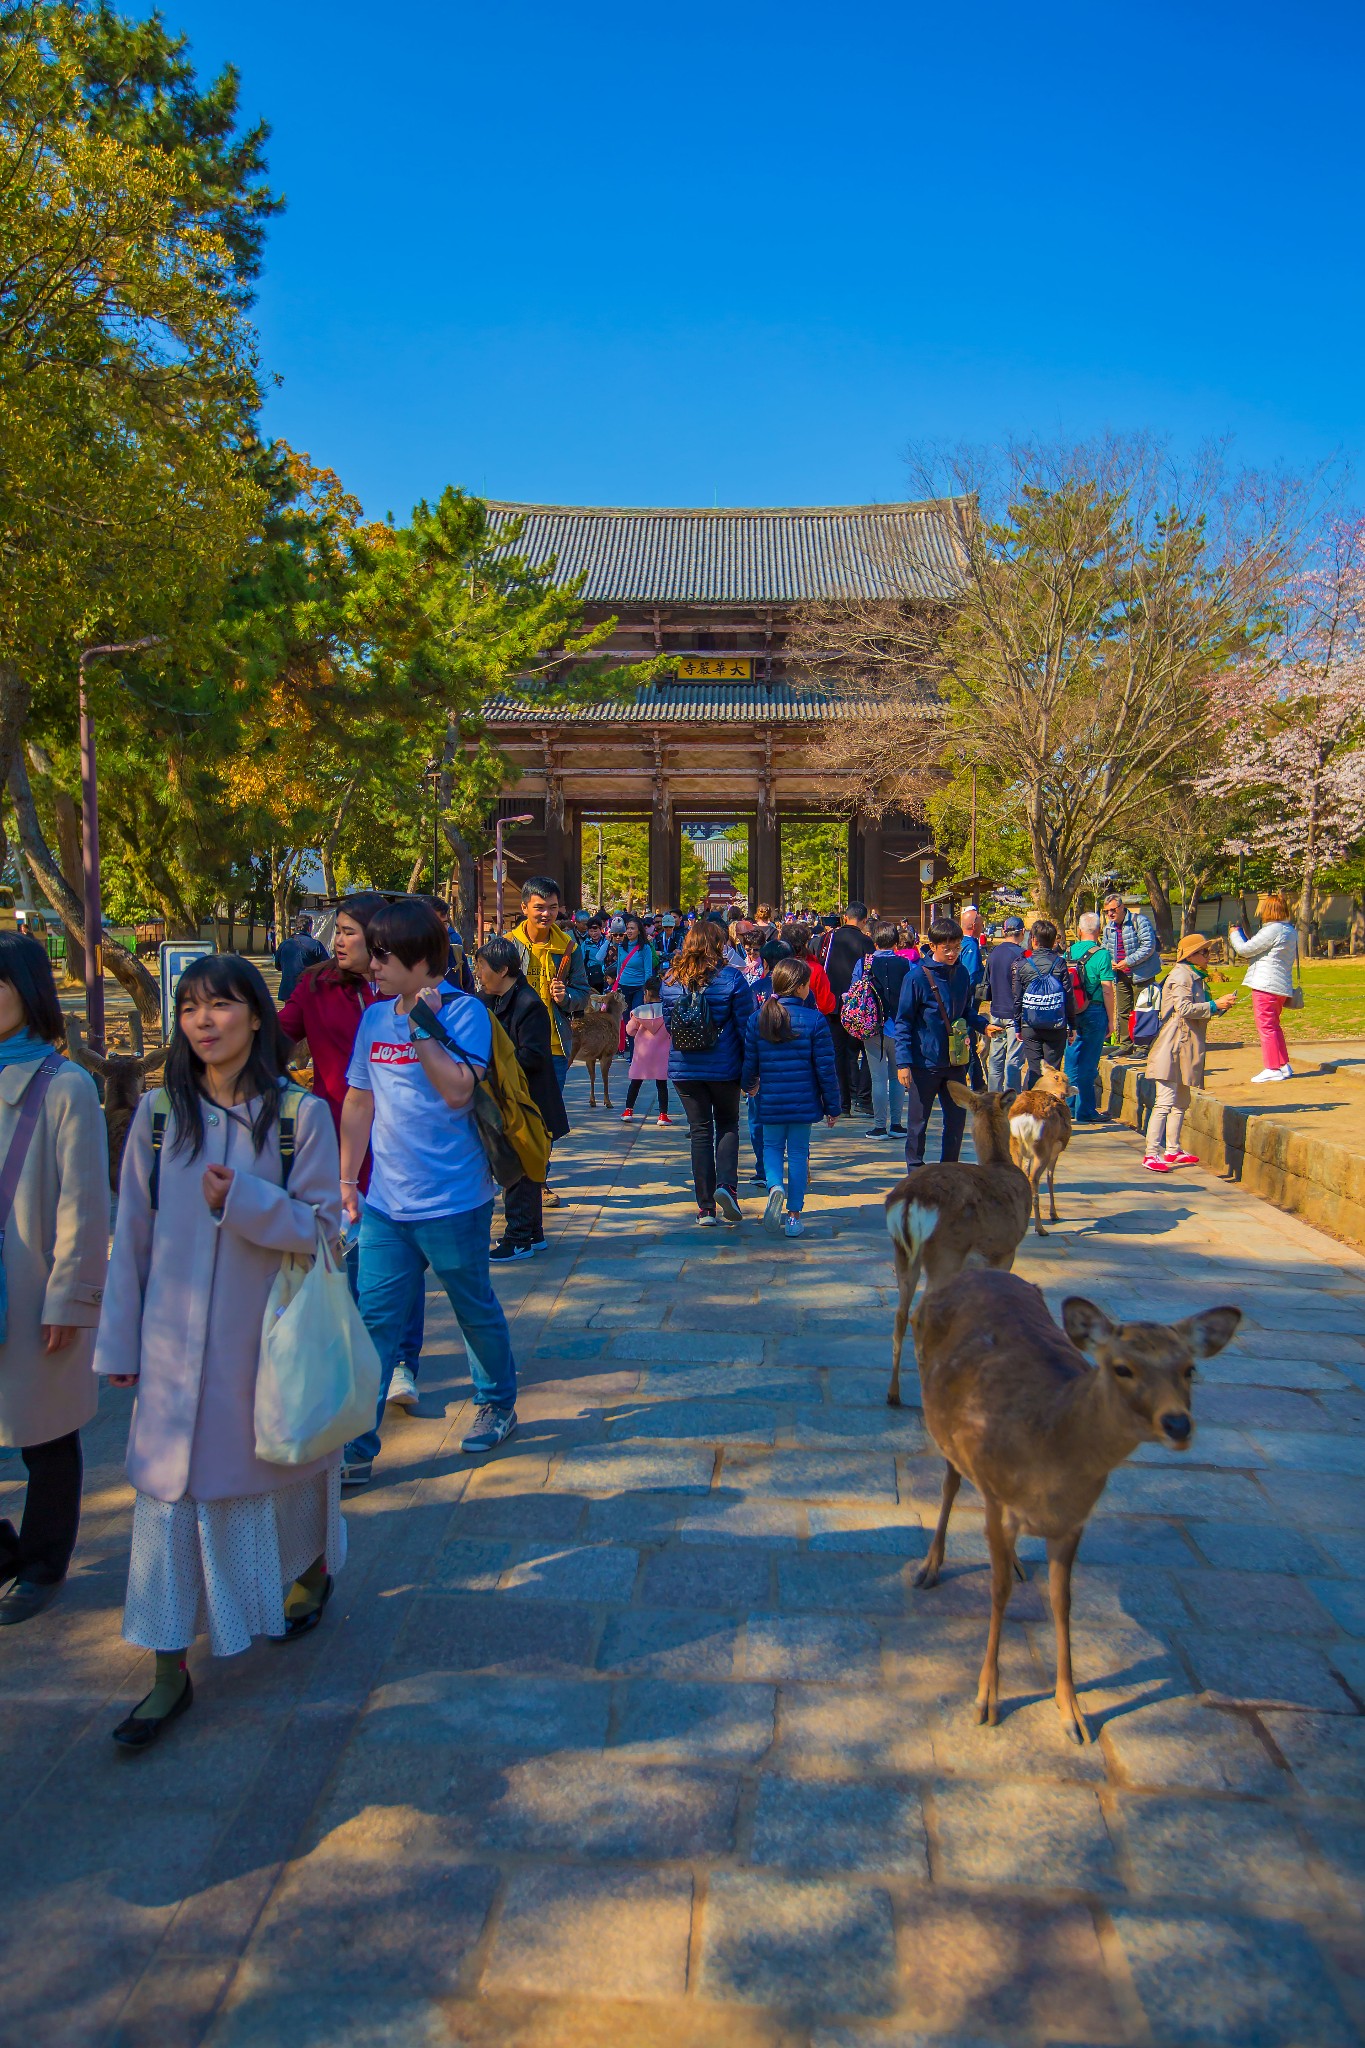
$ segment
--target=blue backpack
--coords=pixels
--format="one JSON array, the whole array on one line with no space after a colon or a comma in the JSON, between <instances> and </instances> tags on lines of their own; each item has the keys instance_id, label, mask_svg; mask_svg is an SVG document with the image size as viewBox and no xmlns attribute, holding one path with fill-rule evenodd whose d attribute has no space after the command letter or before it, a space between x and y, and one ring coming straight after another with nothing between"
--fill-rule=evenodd
<instances>
[{"instance_id":1,"label":"blue backpack","mask_svg":"<svg viewBox=\"0 0 1365 2048\"><path fill-rule=\"evenodd\" d=\"M1037 1031L1054 1031L1066 1025L1066 995L1064 985L1058 974L1050 971L1035 973L1024 986L1021 1001L1022 1023Z\"/></svg>"}]
</instances>

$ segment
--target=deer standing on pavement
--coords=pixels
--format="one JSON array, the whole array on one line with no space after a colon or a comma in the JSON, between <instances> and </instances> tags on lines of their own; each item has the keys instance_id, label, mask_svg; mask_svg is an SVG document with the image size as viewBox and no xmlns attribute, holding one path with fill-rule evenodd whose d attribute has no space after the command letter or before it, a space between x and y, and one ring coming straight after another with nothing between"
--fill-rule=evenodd
<instances>
[{"instance_id":1,"label":"deer standing on pavement","mask_svg":"<svg viewBox=\"0 0 1365 2048\"><path fill-rule=\"evenodd\" d=\"M917 1586L932 1587L941 1573L950 1511L964 1474L982 1494L991 1563L992 1613L976 1702L979 1721L995 1726L998 1718L999 1646L1020 1530L1046 1539L1056 1643L1056 1703L1068 1735L1078 1743L1090 1740L1073 1681L1070 1636L1071 1575L1081 1536L1112 1470L1145 1441L1184 1451L1194 1436L1190 1400L1195 1361L1221 1351L1242 1319L1237 1307L1218 1306L1170 1325L1140 1321L1116 1326L1095 1304L1076 1296L1063 1301L1061 1327L1052 1319L1040 1290L1009 1273L969 1274L925 1295L913 1319L926 1426L946 1459L940 1516Z\"/></svg>"},{"instance_id":2,"label":"deer standing on pavement","mask_svg":"<svg viewBox=\"0 0 1365 2048\"><path fill-rule=\"evenodd\" d=\"M1032 1214L1036 1234L1045 1235L1040 1216L1040 1195L1043 1176L1047 1177L1051 1223L1058 1222L1054 1186L1056 1161L1069 1143L1072 1131L1072 1119L1067 1098L1072 1085L1060 1068L1044 1067L1036 1086L1013 1097L1008 1110L1012 1157L1029 1180L1032 1196Z\"/></svg>"},{"instance_id":3,"label":"deer standing on pavement","mask_svg":"<svg viewBox=\"0 0 1365 2048\"><path fill-rule=\"evenodd\" d=\"M899 1406L903 1340L921 1270L926 1276L926 1290L940 1287L970 1265L1009 1270L1028 1225L1030 1190L1026 1177L1011 1160L1009 1113L1004 1096L974 1092L957 1082L948 1083L951 1097L972 1114L976 1165L953 1162L915 1167L886 1197L886 1225L892 1241L898 1289L888 1405Z\"/></svg>"},{"instance_id":4,"label":"deer standing on pavement","mask_svg":"<svg viewBox=\"0 0 1365 2048\"><path fill-rule=\"evenodd\" d=\"M609 1071L613 1059L618 1056L621 1020L624 1013L624 1002L619 993L611 992L590 996L588 1009L572 1018L572 1038L569 1065L581 1058L587 1066L590 1082L590 1107L597 1107L596 1090L597 1068L601 1067L604 1107L612 1108L609 1090Z\"/></svg>"}]
</instances>

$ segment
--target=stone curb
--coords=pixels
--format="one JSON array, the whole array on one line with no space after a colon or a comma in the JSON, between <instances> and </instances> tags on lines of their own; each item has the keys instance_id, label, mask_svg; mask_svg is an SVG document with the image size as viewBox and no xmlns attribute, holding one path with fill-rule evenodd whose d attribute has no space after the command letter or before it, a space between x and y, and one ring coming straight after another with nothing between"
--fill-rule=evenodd
<instances>
[{"instance_id":1,"label":"stone curb","mask_svg":"<svg viewBox=\"0 0 1365 2048\"><path fill-rule=\"evenodd\" d=\"M1227 1102L1196 1088L1183 1125L1182 1142L1209 1170L1239 1181L1247 1191L1358 1248L1365 1249L1365 1154L1294 1129L1267 1114ZM1136 1063L1102 1058L1100 1072L1101 1105L1115 1118L1142 1131L1154 1100L1154 1087Z\"/></svg>"}]
</instances>

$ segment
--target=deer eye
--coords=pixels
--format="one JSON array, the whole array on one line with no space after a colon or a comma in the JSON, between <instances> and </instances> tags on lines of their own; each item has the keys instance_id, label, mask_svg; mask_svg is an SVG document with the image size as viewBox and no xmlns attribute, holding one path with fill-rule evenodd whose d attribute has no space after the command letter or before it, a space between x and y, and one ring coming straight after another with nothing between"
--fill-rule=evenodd
<instances>
[{"instance_id":1,"label":"deer eye","mask_svg":"<svg viewBox=\"0 0 1365 2048\"><path fill-rule=\"evenodd\" d=\"M1113 1367L1114 1375L1121 1379L1130 1380L1135 1376L1129 1367L1120 1364Z\"/></svg>"}]
</instances>

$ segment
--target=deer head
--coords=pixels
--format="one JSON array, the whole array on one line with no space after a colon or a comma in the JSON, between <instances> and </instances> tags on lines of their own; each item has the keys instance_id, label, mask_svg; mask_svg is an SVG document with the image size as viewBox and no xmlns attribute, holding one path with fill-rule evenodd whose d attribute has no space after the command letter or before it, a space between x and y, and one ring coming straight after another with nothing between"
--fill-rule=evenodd
<instances>
[{"instance_id":1,"label":"deer head","mask_svg":"<svg viewBox=\"0 0 1365 2048\"><path fill-rule=\"evenodd\" d=\"M948 1091L952 1099L972 1115L973 1139L978 1162L983 1165L1004 1164L1010 1160L1010 1128L1008 1110L1014 1092L996 1093L975 1090L955 1081L948 1081Z\"/></svg>"},{"instance_id":2,"label":"deer head","mask_svg":"<svg viewBox=\"0 0 1365 2048\"><path fill-rule=\"evenodd\" d=\"M1104 1380L1110 1403L1139 1440L1150 1439L1182 1451L1192 1442L1191 1387L1197 1360L1215 1355L1231 1340L1243 1316L1234 1306L1216 1307L1172 1324L1137 1322L1116 1325L1092 1301L1071 1296L1062 1303L1062 1323L1072 1343L1092 1357Z\"/></svg>"}]
</instances>

